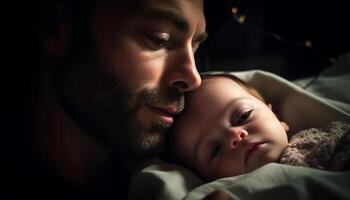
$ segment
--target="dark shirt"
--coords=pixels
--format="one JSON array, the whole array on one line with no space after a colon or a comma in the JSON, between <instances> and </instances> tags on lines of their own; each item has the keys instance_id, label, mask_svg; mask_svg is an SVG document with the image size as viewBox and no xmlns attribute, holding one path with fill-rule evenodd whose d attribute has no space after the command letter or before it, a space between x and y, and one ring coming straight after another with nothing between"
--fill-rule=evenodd
<instances>
[{"instance_id":1,"label":"dark shirt","mask_svg":"<svg viewBox=\"0 0 350 200\"><path fill-rule=\"evenodd\" d=\"M99 174L98 178L89 181L85 189L79 191L74 189L64 181L64 179L55 173L45 162L40 159L25 145L22 146L8 147L5 158L2 163L5 168L3 168L4 177L2 186L2 190L6 193L1 193L8 199L76 199L127 199L128 187L129 183L128 182L129 178L126 172L119 167L120 162L117 158Z\"/></svg>"}]
</instances>

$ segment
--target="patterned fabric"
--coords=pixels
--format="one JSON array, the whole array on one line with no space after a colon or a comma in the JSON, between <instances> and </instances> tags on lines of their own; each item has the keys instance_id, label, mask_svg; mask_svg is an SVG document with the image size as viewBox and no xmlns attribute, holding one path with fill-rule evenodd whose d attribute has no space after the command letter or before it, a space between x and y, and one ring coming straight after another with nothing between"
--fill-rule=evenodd
<instances>
[{"instance_id":1,"label":"patterned fabric","mask_svg":"<svg viewBox=\"0 0 350 200\"><path fill-rule=\"evenodd\" d=\"M335 171L350 169L350 125L342 122L332 122L324 129L319 129L313 128L301 131L291 136L289 144L280 156L279 163L284 164L302 166Z\"/></svg>"}]
</instances>

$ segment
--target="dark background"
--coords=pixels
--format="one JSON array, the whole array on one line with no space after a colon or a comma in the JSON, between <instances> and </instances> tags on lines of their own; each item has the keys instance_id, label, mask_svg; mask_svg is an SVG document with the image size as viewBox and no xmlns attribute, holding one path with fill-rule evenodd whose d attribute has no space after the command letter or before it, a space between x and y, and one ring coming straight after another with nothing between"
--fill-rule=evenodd
<instances>
[{"instance_id":1,"label":"dark background","mask_svg":"<svg viewBox=\"0 0 350 200\"><path fill-rule=\"evenodd\" d=\"M258 0L238 0L234 1L222 0L209 0L205 2L207 22L207 30L209 34L209 38L200 48L197 54L197 64L200 71L211 70L227 70L231 71L246 70L258 68L276 73L288 79L295 79L317 74L320 71L331 64L330 60L334 59L343 53L350 51L350 35L349 26L350 14L346 1L338 0L327 1L311 0L282 0L278 1ZM246 19L245 23L241 24L234 20L231 10L234 6L238 8L238 15L245 15ZM312 42L312 48L308 48L303 45L307 39Z\"/></svg>"},{"instance_id":2,"label":"dark background","mask_svg":"<svg viewBox=\"0 0 350 200\"><path fill-rule=\"evenodd\" d=\"M258 68L276 73L288 79L294 79L316 74L324 68L330 65L329 58L334 58L343 53L350 51L350 33L349 26L350 16L349 7L346 0L323 1L319 0L281 0L277 1L267 0L205 0L205 13L207 20L207 30L209 34L209 38L199 49L196 56L197 64L200 71L211 70L227 70L231 71L246 70ZM5 92L10 92L8 96L20 94L30 85L38 65L38 40L36 31L41 25L38 19L40 7L40 0L17 1L2 5L2 13L3 17L2 32L6 35L2 37L4 57L1 78ZM246 18L246 24L240 24L234 20L230 9L235 5L238 9L238 15L244 14ZM310 40L313 45L313 49L302 47L305 40ZM276 40L274 35L282 36L282 40Z\"/></svg>"}]
</instances>

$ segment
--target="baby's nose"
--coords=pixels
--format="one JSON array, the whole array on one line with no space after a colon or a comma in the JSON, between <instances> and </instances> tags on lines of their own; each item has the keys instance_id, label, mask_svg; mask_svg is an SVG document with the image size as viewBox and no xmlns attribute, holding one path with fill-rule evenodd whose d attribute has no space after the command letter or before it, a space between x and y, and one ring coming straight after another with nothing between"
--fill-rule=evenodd
<instances>
[{"instance_id":1,"label":"baby's nose","mask_svg":"<svg viewBox=\"0 0 350 200\"><path fill-rule=\"evenodd\" d=\"M235 148L239 143L243 139L248 136L248 132L244 129L234 129L233 127L230 131L229 136L229 144L231 148Z\"/></svg>"}]
</instances>

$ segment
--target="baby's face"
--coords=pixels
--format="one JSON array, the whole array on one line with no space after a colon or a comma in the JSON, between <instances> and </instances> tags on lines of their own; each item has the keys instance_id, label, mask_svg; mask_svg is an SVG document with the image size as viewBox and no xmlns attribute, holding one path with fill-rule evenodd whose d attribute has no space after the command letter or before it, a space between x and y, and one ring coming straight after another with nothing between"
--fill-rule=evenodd
<instances>
[{"instance_id":1,"label":"baby's face","mask_svg":"<svg viewBox=\"0 0 350 200\"><path fill-rule=\"evenodd\" d=\"M184 111L175 122L174 127L174 147L175 152L184 162L188 164L203 178L209 181L228 176L233 176L252 171L265 164L276 161L288 142L286 131L286 127L280 122L268 106L263 102L250 94L246 90L229 78L223 77L215 77L204 79L200 88L190 94L189 93L187 105Z\"/></svg>"}]
</instances>

